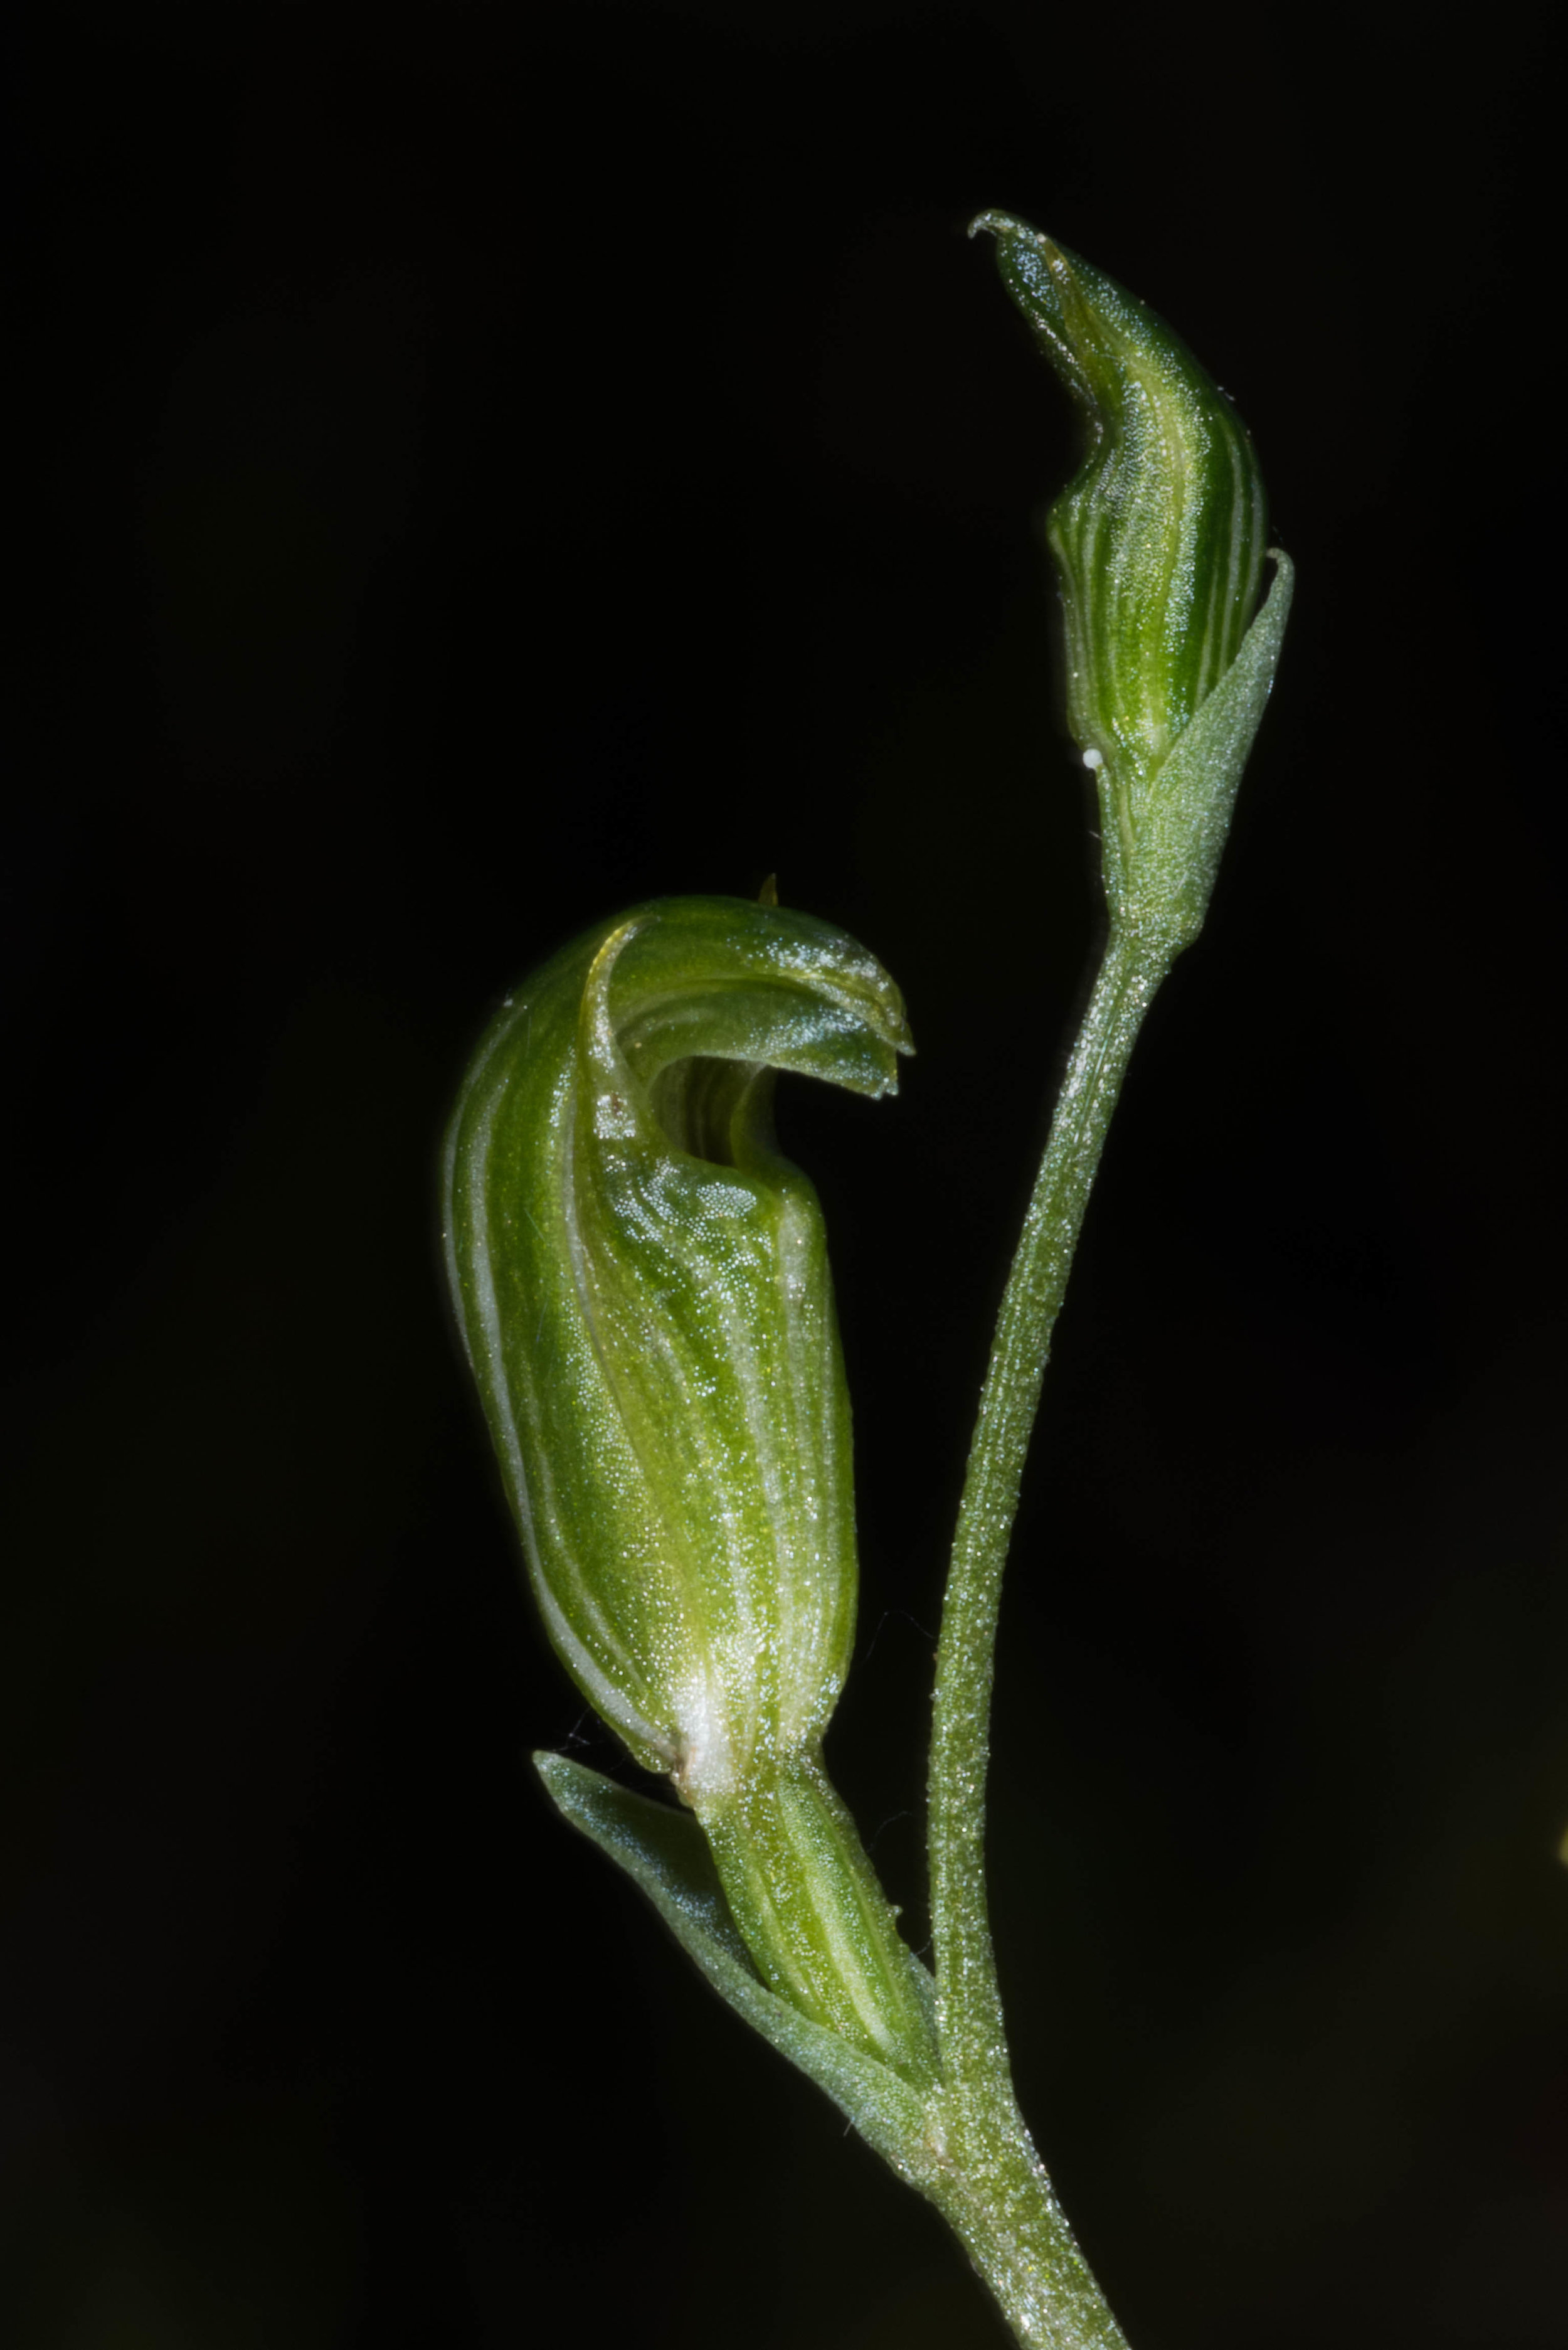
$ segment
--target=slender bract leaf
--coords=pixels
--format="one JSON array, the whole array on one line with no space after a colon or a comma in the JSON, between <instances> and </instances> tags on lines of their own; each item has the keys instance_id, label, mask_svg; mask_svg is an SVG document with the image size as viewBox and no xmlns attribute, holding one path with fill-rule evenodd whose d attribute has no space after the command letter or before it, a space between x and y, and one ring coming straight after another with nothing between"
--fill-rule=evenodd
<instances>
[{"instance_id":1,"label":"slender bract leaf","mask_svg":"<svg viewBox=\"0 0 1568 2350\"><path fill-rule=\"evenodd\" d=\"M1158 777L1129 870L1124 875L1107 868L1107 887L1122 889L1124 902L1117 910L1127 928L1143 927L1175 947L1189 944L1202 927L1244 768L1272 686L1293 591L1294 568L1281 550L1273 549L1275 575L1262 608L1246 634L1234 661L1179 737Z\"/></svg>"}]
</instances>

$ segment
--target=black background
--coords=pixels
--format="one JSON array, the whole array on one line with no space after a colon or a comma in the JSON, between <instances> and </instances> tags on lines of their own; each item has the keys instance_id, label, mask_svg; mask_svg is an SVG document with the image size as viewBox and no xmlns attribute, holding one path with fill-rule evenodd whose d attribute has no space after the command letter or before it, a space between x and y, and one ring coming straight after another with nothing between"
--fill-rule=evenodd
<instances>
[{"instance_id":1,"label":"black background","mask_svg":"<svg viewBox=\"0 0 1568 2350\"><path fill-rule=\"evenodd\" d=\"M866 940L903 983L920 1050L895 1105L787 1090L782 1128L826 1199L857 1421L863 1628L831 1760L919 1938L921 1752L942 1566L991 1315L1095 928L1081 776L1060 725L1054 605L1032 519L1073 463L1072 420L965 222L993 203L1047 225L1167 314L1238 400L1300 574L1297 608L1207 935L1175 975L1141 1046L1064 1318L1003 1617L993 1810L994 1911L1025 2110L1136 2349L1545 2350L1568 2312L1568 1583L1563 1575L1562 814L1554 594L1561 518L1549 10L1488 11L1455 47L1393 10L1126 14L991 5L579 5L50 10L22 47L11 151L14 649L5 921L10 1280L0 2112L6 2339L24 2350L475 2350L545 2338L711 2350L978 2350L1004 2334L938 2224L702 1987L620 1881L553 1817L525 1762L535 1744L620 1768L533 1623L437 1283L433 1153L464 1053L495 996L575 927L659 890L781 891Z\"/></svg>"}]
</instances>

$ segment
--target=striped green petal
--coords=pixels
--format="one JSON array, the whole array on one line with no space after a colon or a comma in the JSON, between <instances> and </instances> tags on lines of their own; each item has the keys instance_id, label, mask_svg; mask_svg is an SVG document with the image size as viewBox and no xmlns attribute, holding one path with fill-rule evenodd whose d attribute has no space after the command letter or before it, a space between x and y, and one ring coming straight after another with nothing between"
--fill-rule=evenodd
<instances>
[{"instance_id":1,"label":"striped green petal","mask_svg":"<svg viewBox=\"0 0 1568 2350\"><path fill-rule=\"evenodd\" d=\"M849 1419L820 1211L810 1181L776 1152L770 1121L771 1071L794 1068L873 1096L895 1090L898 1054L910 1049L900 997L880 965L840 931L806 916L735 899L662 900L601 925L572 943L506 1000L465 1076L445 1149L446 1243L452 1295L546 1626L582 1693L647 1768L666 1772L701 1810L815 1745L841 1689L853 1636L856 1579Z\"/></svg>"}]
</instances>

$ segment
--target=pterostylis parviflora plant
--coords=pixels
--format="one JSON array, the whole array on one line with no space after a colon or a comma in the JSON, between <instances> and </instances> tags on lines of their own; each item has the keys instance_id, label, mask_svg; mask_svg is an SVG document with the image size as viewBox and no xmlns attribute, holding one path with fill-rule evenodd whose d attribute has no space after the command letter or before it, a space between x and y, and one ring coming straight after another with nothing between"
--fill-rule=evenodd
<instances>
[{"instance_id":1,"label":"pterostylis parviflora plant","mask_svg":"<svg viewBox=\"0 0 1568 2350\"><path fill-rule=\"evenodd\" d=\"M542 1614L557 1654L590 1705L677 1800L654 1800L554 1753L535 1762L560 1811L636 1880L721 1996L829 2094L870 2144L949 2220L1023 2345L1079 2350L1125 2340L1070 2232L1016 2104L988 1924L982 1853L990 1695L1001 1578L1050 1340L1106 1131L1141 1022L1166 973L1203 924L1240 776L1272 682L1292 588L1289 563L1267 546L1263 486L1248 435L1226 399L1163 322L1110 280L1019 220L993 212L973 224L994 236L1003 281L1082 414L1088 447L1046 523L1065 610L1069 723L1098 791L1106 939L1002 1300L963 1489L939 1641L929 1780L930 1967L912 1952L822 1759L822 1739L849 1665L857 1594L849 1419L819 1206L808 1179L778 1153L770 1116L775 1072L800 1071L871 1096L891 1093L909 1037L898 988L869 953L828 923L763 902L675 898L621 912L568 945L504 1001L465 1076L445 1147L445 1236L452 1296Z\"/></svg>"}]
</instances>

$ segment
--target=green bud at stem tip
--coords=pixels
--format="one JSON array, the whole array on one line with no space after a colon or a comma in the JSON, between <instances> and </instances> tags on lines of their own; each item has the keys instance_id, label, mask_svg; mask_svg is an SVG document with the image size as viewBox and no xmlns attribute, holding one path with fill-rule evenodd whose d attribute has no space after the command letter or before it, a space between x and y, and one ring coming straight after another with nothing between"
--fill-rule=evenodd
<instances>
[{"instance_id":1,"label":"green bud at stem tip","mask_svg":"<svg viewBox=\"0 0 1568 2350\"><path fill-rule=\"evenodd\" d=\"M987 211L971 224L997 237L999 272L1085 420L1089 442L1082 466L1047 512L1046 538L1059 568L1067 639L1068 722L1086 764L1095 772L1105 823L1106 884L1113 918L1157 932L1172 953L1197 935L1251 734L1237 748L1234 726L1225 729L1227 765L1206 768L1209 803L1168 772L1189 727L1236 668L1255 618L1267 540L1266 494L1251 441L1234 409L1178 336L1116 283L1019 219ZM1288 567L1281 556L1270 625L1265 700L1289 599ZM1178 872L1183 856L1189 831L1191 873Z\"/></svg>"}]
</instances>

